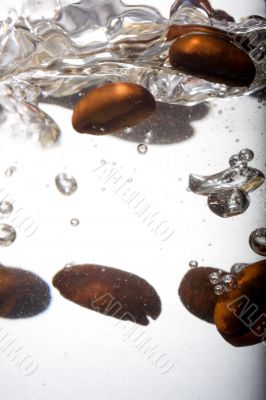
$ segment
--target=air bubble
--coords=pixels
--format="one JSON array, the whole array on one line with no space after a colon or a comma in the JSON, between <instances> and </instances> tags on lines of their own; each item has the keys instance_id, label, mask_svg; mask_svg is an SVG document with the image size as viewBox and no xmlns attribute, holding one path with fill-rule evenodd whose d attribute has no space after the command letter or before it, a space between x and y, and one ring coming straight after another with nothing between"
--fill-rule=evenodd
<instances>
[{"instance_id":1,"label":"air bubble","mask_svg":"<svg viewBox=\"0 0 266 400\"><path fill-rule=\"evenodd\" d=\"M64 195L70 195L74 193L77 189L77 183L76 179L72 176L66 173L61 173L57 175L55 179L56 186L60 193Z\"/></svg>"},{"instance_id":2,"label":"air bubble","mask_svg":"<svg viewBox=\"0 0 266 400\"><path fill-rule=\"evenodd\" d=\"M266 256L266 228L259 228L255 230L250 234L249 241L250 246L255 253L260 254L258 255Z\"/></svg>"},{"instance_id":3,"label":"air bubble","mask_svg":"<svg viewBox=\"0 0 266 400\"><path fill-rule=\"evenodd\" d=\"M238 273L240 272L247 267L248 264L246 263L235 263L231 268L230 272L233 273Z\"/></svg>"},{"instance_id":4,"label":"air bubble","mask_svg":"<svg viewBox=\"0 0 266 400\"><path fill-rule=\"evenodd\" d=\"M224 290L228 292L229 291L235 290L237 287L237 283L235 277L232 275L228 274L222 277L222 283Z\"/></svg>"},{"instance_id":5,"label":"air bubble","mask_svg":"<svg viewBox=\"0 0 266 400\"><path fill-rule=\"evenodd\" d=\"M13 174L17 169L15 166L10 166L10 167L6 169L5 174L6 177L11 177Z\"/></svg>"},{"instance_id":6,"label":"air bubble","mask_svg":"<svg viewBox=\"0 0 266 400\"><path fill-rule=\"evenodd\" d=\"M198 262L195 260L191 260L189 263L189 267L192 268L197 268L198 266Z\"/></svg>"},{"instance_id":7,"label":"air bubble","mask_svg":"<svg viewBox=\"0 0 266 400\"><path fill-rule=\"evenodd\" d=\"M14 228L10 225L6 224L0 224L0 246L8 246L12 244L15 241L16 237L16 232Z\"/></svg>"},{"instance_id":8,"label":"air bubble","mask_svg":"<svg viewBox=\"0 0 266 400\"><path fill-rule=\"evenodd\" d=\"M214 272L209 275L209 279L211 284L216 285L220 283L222 279L220 271L218 272Z\"/></svg>"},{"instance_id":9,"label":"air bubble","mask_svg":"<svg viewBox=\"0 0 266 400\"><path fill-rule=\"evenodd\" d=\"M12 213L13 209L13 204L11 202L5 201L1 201L0 204L0 218L4 218L3 217L8 215Z\"/></svg>"},{"instance_id":10,"label":"air bubble","mask_svg":"<svg viewBox=\"0 0 266 400\"><path fill-rule=\"evenodd\" d=\"M142 143L143 144L139 144L137 148L138 153L141 154L146 154L148 150L148 146L147 145Z\"/></svg>"},{"instance_id":11,"label":"air bubble","mask_svg":"<svg viewBox=\"0 0 266 400\"><path fill-rule=\"evenodd\" d=\"M80 223L79 219L76 218L72 218L70 222L72 226L76 227L76 225L77 227Z\"/></svg>"},{"instance_id":12,"label":"air bubble","mask_svg":"<svg viewBox=\"0 0 266 400\"><path fill-rule=\"evenodd\" d=\"M217 296L219 296L223 294L224 292L224 290L223 285L219 284L218 284L214 287L214 291Z\"/></svg>"},{"instance_id":13,"label":"air bubble","mask_svg":"<svg viewBox=\"0 0 266 400\"><path fill-rule=\"evenodd\" d=\"M254 152L252 150L248 149L243 149L239 152L239 156L238 154L240 160L244 162L249 162L253 160L254 158Z\"/></svg>"}]
</instances>

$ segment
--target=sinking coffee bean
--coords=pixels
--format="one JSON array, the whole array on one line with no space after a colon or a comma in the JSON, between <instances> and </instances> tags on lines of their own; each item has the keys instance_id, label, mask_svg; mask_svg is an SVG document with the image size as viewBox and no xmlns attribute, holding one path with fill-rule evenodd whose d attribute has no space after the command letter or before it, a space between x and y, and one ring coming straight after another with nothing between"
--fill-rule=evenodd
<instances>
[{"instance_id":1,"label":"sinking coffee bean","mask_svg":"<svg viewBox=\"0 0 266 400\"><path fill-rule=\"evenodd\" d=\"M227 342L235 346L247 346L259 343L266 338L266 298L265 294L266 280L266 259L247 266L239 271L234 277L236 281L237 285L235 289L224 293L219 297L215 307L214 317L214 321L219 332Z\"/></svg>"},{"instance_id":2,"label":"sinking coffee bean","mask_svg":"<svg viewBox=\"0 0 266 400\"><path fill-rule=\"evenodd\" d=\"M161 302L159 297L154 288L145 280L133 274L117 269L95 265L86 264L68 267L63 269L56 274L53 280L53 285L58 289L62 296L82 306L106 315L114 317L118 319L131 321L141 325L148 325L149 321L148 317L155 319L160 315L161 309Z\"/></svg>"},{"instance_id":3,"label":"sinking coffee bean","mask_svg":"<svg viewBox=\"0 0 266 400\"><path fill-rule=\"evenodd\" d=\"M180 37L171 45L169 53L169 61L172 67L183 73L196 76L211 82L225 84L231 86L249 86L255 78L256 70L253 62L247 53L235 44L225 38L211 34L205 33L194 33Z\"/></svg>"},{"instance_id":4,"label":"sinking coffee bean","mask_svg":"<svg viewBox=\"0 0 266 400\"><path fill-rule=\"evenodd\" d=\"M17 318L25 318L34 316L46 310L50 303L51 299L49 286L38 276L31 272L22 269L7 267L0 265L0 317L16 319Z\"/></svg>"},{"instance_id":5,"label":"sinking coffee bean","mask_svg":"<svg viewBox=\"0 0 266 400\"><path fill-rule=\"evenodd\" d=\"M215 273L217 274L225 272L216 268L206 267L196 267L198 268L193 268L188 271L183 278L180 284L178 292L180 298L183 304L192 314L201 319L207 322L214 323L213 319L214 311L217 300L217 296L215 293L213 285L210 281L210 275Z\"/></svg>"},{"instance_id":6,"label":"sinking coffee bean","mask_svg":"<svg viewBox=\"0 0 266 400\"><path fill-rule=\"evenodd\" d=\"M75 105L72 120L73 129L81 133L86 133L100 135L116 132L135 125L149 117L154 112L156 105L153 95L145 88L137 84L131 83L117 82L119 83L110 83L98 88L92 90Z\"/></svg>"}]
</instances>

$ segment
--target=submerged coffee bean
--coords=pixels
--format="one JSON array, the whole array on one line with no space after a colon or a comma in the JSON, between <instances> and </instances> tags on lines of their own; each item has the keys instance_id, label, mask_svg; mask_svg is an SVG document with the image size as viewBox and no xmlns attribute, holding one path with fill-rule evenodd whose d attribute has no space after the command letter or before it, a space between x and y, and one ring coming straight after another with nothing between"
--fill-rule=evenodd
<instances>
[{"instance_id":1,"label":"submerged coffee bean","mask_svg":"<svg viewBox=\"0 0 266 400\"><path fill-rule=\"evenodd\" d=\"M62 269L56 274L53 280L53 285L58 289L62 296L82 306L101 313L110 316L123 320L129 320L138 324L145 325L149 324L148 316L155 319L160 315L161 309L161 302L159 297L154 288L147 282L143 279L130 273L117 269L95 265L84 264Z\"/></svg>"},{"instance_id":2,"label":"submerged coffee bean","mask_svg":"<svg viewBox=\"0 0 266 400\"><path fill-rule=\"evenodd\" d=\"M101 135L118 131L135 125L149 117L154 112L156 105L153 95L145 88L137 84L129 83L120 82L116 83L111 83L92 90L86 95L75 105L72 120L73 129L81 133L88 133L97 135Z\"/></svg>"},{"instance_id":3,"label":"submerged coffee bean","mask_svg":"<svg viewBox=\"0 0 266 400\"><path fill-rule=\"evenodd\" d=\"M22 269L0 266L0 317L9 318L25 318L34 316L46 310L50 303L51 299L49 287L40 277L33 273Z\"/></svg>"},{"instance_id":4,"label":"submerged coffee bean","mask_svg":"<svg viewBox=\"0 0 266 400\"><path fill-rule=\"evenodd\" d=\"M209 278L210 274L220 271L214 268L208 267L199 267L191 269L186 273L181 282L178 292L180 298L183 304L192 314L201 319L207 322L214 323L214 311L217 300L217 295L215 294L214 287Z\"/></svg>"},{"instance_id":5,"label":"submerged coffee bean","mask_svg":"<svg viewBox=\"0 0 266 400\"><path fill-rule=\"evenodd\" d=\"M227 342L237 347L253 345L264 341L266 344L266 297L265 293L266 281L266 260L264 260L250 265L241 270L235 276L237 283L237 287L235 290L222 294L219 298L216 305L214 315L214 321L219 332Z\"/></svg>"},{"instance_id":6,"label":"submerged coffee bean","mask_svg":"<svg viewBox=\"0 0 266 400\"><path fill-rule=\"evenodd\" d=\"M172 67L184 73L196 76L212 82L225 84L231 86L249 86L255 78L256 70L254 64L249 56L245 51L241 49L235 44L224 38L206 33L195 33L188 34L179 38L171 45L169 53L169 60Z\"/></svg>"}]
</instances>

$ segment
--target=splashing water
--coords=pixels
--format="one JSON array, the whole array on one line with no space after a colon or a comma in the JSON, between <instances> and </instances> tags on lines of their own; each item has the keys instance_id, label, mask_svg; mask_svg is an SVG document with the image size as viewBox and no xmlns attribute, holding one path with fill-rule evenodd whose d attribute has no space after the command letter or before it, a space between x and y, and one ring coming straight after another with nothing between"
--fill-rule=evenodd
<instances>
[{"instance_id":1,"label":"splashing water","mask_svg":"<svg viewBox=\"0 0 266 400\"><path fill-rule=\"evenodd\" d=\"M154 8L146 6L127 6L120 0L104 0L100 5L94 0L83 0L70 4L63 1L50 0L45 2L23 2L20 11L11 10L0 24L0 106L7 111L9 107L8 102L14 100L16 105L11 108L21 114L20 107L32 109L25 114L39 130L40 143L54 142L59 135L59 129L54 121L38 108L38 103L47 99L58 99L77 94L90 87L112 81L129 81L143 85L155 96L156 100L176 104L193 104L217 97L224 98L251 93L263 87L266 76L265 62L266 58L265 45L266 23L265 19L254 16L243 18L239 24L229 20L222 20L217 12L204 9L202 2L178 1L172 6L170 18L166 19ZM237 46L248 43L249 47L245 48L256 67L256 76L249 88L227 86L223 84L213 83L175 71L169 63L168 54L171 43L167 39L169 27L174 24L192 24L208 26L224 30L232 41L240 36L244 39Z\"/></svg>"}]
</instances>

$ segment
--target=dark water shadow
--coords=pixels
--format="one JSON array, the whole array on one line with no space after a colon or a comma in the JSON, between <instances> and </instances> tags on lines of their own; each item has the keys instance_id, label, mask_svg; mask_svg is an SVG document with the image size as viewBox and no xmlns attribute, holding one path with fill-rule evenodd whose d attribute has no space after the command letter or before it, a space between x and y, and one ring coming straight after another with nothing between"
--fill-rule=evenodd
<instances>
[{"instance_id":1,"label":"dark water shadow","mask_svg":"<svg viewBox=\"0 0 266 400\"><path fill-rule=\"evenodd\" d=\"M191 124L194 121L201 120L207 116L210 108L209 104L203 103L193 106L188 106L174 105L165 103L157 102L157 108L153 115L148 119L134 127L128 132L120 132L114 135L115 136L121 139L132 141L138 143L143 142L146 136L145 135L148 131L152 131L152 136L148 144L160 144L158 145L178 143L189 139L194 135L195 131Z\"/></svg>"},{"instance_id":2,"label":"dark water shadow","mask_svg":"<svg viewBox=\"0 0 266 400\"><path fill-rule=\"evenodd\" d=\"M154 320L158 318L161 312L161 301L156 291L148 282L136 275L118 269L96 265L84 264L62 269L57 273L53 279L53 284L59 291L62 296L79 305L107 316L113 317L117 319L131 322L142 325L148 325L150 321L148 317L150 317Z\"/></svg>"},{"instance_id":3,"label":"dark water shadow","mask_svg":"<svg viewBox=\"0 0 266 400\"><path fill-rule=\"evenodd\" d=\"M49 307L51 300L50 288L46 282L42 280L39 276L31 272L22 269L6 267L0 265L0 317L12 319L26 318L35 316L45 311Z\"/></svg>"},{"instance_id":4,"label":"dark water shadow","mask_svg":"<svg viewBox=\"0 0 266 400\"><path fill-rule=\"evenodd\" d=\"M149 144L169 144L178 143L189 139L194 135L195 131L190 123L201 120L208 115L210 108L210 104L206 102L191 106L183 106L157 102L156 110L151 117L133 127L128 131L122 131L112 135L118 138L138 143L144 141L146 131L152 131L152 137L149 141ZM75 105L86 93L95 87L90 87L89 89L85 89L78 94L70 96L57 98L51 97L42 100L43 103L50 104L55 104L69 109L73 109Z\"/></svg>"}]
</instances>

